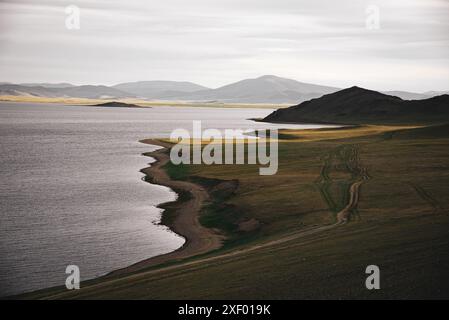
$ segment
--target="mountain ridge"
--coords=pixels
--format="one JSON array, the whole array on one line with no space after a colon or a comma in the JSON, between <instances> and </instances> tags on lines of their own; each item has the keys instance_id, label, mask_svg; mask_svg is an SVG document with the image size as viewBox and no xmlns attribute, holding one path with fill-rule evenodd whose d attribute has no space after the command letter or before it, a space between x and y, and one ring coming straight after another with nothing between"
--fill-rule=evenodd
<instances>
[{"instance_id":1,"label":"mountain ridge","mask_svg":"<svg viewBox=\"0 0 449 320\"><path fill-rule=\"evenodd\" d=\"M192 82L184 81L151 80L120 83L112 86L96 85L75 85L68 83L24 83L20 84L0 83L0 95L52 97L93 98L99 99L104 98L137 98L149 100L204 102L235 103L280 103L290 104L299 103L341 90L340 88L303 82L271 75L264 75L256 78L245 79L216 88L209 88ZM402 91L383 91L384 94L395 96L408 100L413 99L425 99L445 93L445 91L429 91L422 93L418 93Z\"/></svg>"},{"instance_id":2,"label":"mountain ridge","mask_svg":"<svg viewBox=\"0 0 449 320\"><path fill-rule=\"evenodd\" d=\"M86 85L66 87L55 87L33 86L26 86L14 84L4 84L0 86L0 95L26 96L49 97L63 97L86 98L90 99L101 98L132 98L133 96L126 92L103 85Z\"/></svg>"},{"instance_id":3,"label":"mountain ridge","mask_svg":"<svg viewBox=\"0 0 449 320\"><path fill-rule=\"evenodd\" d=\"M174 81L154 80L152 81L143 81L129 82L117 84L111 87L119 90L131 93L137 97L142 97L148 99L154 99L169 98L194 92L204 90L209 90L209 88L191 82L185 81Z\"/></svg>"},{"instance_id":4,"label":"mountain ridge","mask_svg":"<svg viewBox=\"0 0 449 320\"><path fill-rule=\"evenodd\" d=\"M301 82L295 80L269 75L265 75L257 78L245 79L213 89L196 92L180 97L186 100L204 100L234 103L238 102L247 103L287 103L300 100L305 100L338 90L337 88Z\"/></svg>"}]
</instances>

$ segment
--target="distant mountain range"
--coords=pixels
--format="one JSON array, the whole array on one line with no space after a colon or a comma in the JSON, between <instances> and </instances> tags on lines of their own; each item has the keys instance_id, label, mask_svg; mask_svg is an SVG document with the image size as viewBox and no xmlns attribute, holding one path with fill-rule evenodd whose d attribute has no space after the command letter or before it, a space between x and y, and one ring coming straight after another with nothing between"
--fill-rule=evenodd
<instances>
[{"instance_id":1,"label":"distant mountain range","mask_svg":"<svg viewBox=\"0 0 449 320\"><path fill-rule=\"evenodd\" d=\"M266 75L255 79L246 79L214 89L209 88L190 82L166 81L144 81L123 83L112 86L94 85L85 85L77 86L67 83L24 83L20 84L0 83L0 95L51 97L62 97L104 99L138 98L150 100L176 100L206 102L239 103L298 103L339 91L339 88L306 83L270 75ZM390 91L385 93L405 99L426 99L443 93L437 92L416 93L400 91Z\"/></svg>"},{"instance_id":2,"label":"distant mountain range","mask_svg":"<svg viewBox=\"0 0 449 320\"><path fill-rule=\"evenodd\" d=\"M254 79L247 79L218 88L199 91L178 97L179 99L188 100L215 101L231 103L288 103L302 101L321 96L324 94L334 92L338 90L338 88L324 86L299 82L294 80L277 77L275 76L267 75Z\"/></svg>"},{"instance_id":3,"label":"distant mountain range","mask_svg":"<svg viewBox=\"0 0 449 320\"><path fill-rule=\"evenodd\" d=\"M188 82L166 81L141 81L139 82L134 82L124 83L113 86L113 88L122 91L127 92L137 97L148 99L172 99L181 96L187 95L194 92L202 91L211 89L194 83Z\"/></svg>"},{"instance_id":4,"label":"distant mountain range","mask_svg":"<svg viewBox=\"0 0 449 320\"><path fill-rule=\"evenodd\" d=\"M19 85L23 86L32 87L41 86L39 87L54 88L61 88L74 87L76 86L69 83L20 83Z\"/></svg>"},{"instance_id":5,"label":"distant mountain range","mask_svg":"<svg viewBox=\"0 0 449 320\"><path fill-rule=\"evenodd\" d=\"M319 98L313 99L288 108L280 109L272 113L263 120L269 122L292 123L323 123L321 122L348 124L377 123L375 124L388 123L415 123L438 122L445 122L449 121L449 95L442 95L422 100L403 100L396 96L387 95L379 92L356 87L351 87L334 93L325 95Z\"/></svg>"},{"instance_id":6,"label":"distant mountain range","mask_svg":"<svg viewBox=\"0 0 449 320\"><path fill-rule=\"evenodd\" d=\"M3 84L0 87L0 95L26 96L49 97L51 98L56 97L62 97L85 98L93 99L124 98L132 97L131 93L124 92L111 87L100 85L89 85L75 86L71 85L67 87L49 86L37 85L39 86L29 85Z\"/></svg>"}]
</instances>

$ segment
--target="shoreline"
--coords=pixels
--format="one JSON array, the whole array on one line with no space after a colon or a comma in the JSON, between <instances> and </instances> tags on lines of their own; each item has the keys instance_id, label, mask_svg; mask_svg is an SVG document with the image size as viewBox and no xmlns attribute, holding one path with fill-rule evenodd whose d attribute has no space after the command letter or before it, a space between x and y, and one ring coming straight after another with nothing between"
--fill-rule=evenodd
<instances>
[{"instance_id":1,"label":"shoreline","mask_svg":"<svg viewBox=\"0 0 449 320\"><path fill-rule=\"evenodd\" d=\"M292 105L284 102L280 104L274 103L222 103L218 102L196 101L147 100L137 99L101 99L79 98L50 98L26 96L27 97L15 96L0 95L0 102L9 103L20 103L53 104L57 104L89 107L93 104L97 104L114 101L134 104L138 104L141 109L155 107L165 107L208 108L227 108L232 109L236 108L251 109L271 109L286 108Z\"/></svg>"},{"instance_id":2,"label":"shoreline","mask_svg":"<svg viewBox=\"0 0 449 320\"><path fill-rule=\"evenodd\" d=\"M166 209L163 207L170 203L170 209L176 212L174 219L169 223L163 224L173 232L185 239L184 244L176 250L140 261L129 266L109 272L104 277L114 276L128 274L171 261L175 262L179 260L206 253L222 247L222 243L225 237L221 234L214 230L209 229L201 225L199 221L199 214L203 205L210 197L208 192L201 186L188 181L172 180L164 169L164 165L170 161L169 155L169 151L172 145L169 143L154 139L145 139L138 142L158 146L163 148L150 152L142 154L157 160L149 166L140 171L145 174L145 181L152 184L161 185L169 188L177 194L177 199L167 203L161 203L156 207L163 208L161 223ZM187 193L191 196L187 199L180 200L180 193L183 192Z\"/></svg>"},{"instance_id":3,"label":"shoreline","mask_svg":"<svg viewBox=\"0 0 449 320\"><path fill-rule=\"evenodd\" d=\"M101 283L138 273L152 267L156 267L168 262L180 262L187 258L213 251L222 247L225 236L214 230L202 226L199 221L199 214L203 204L210 199L208 191L201 186L191 182L171 179L163 167L170 161L169 152L172 144L156 139L146 139L138 141L142 143L162 147L154 151L142 153L144 156L151 157L156 160L147 166L139 171L145 174L145 182L170 188L177 196L176 200L158 204L157 207L163 210L159 224L164 225L179 236L185 239L184 244L180 247L173 251L148 258L118 269L113 270L103 275L85 281L91 284ZM45 292L51 292L56 289L56 296L60 293L59 288L62 288L62 293L65 293L65 288L58 287L47 287L27 292L2 297L2 299L27 299L32 296L37 295L42 299L41 295L46 296ZM162 223L167 204L175 213L175 218L169 223ZM186 199L180 199L180 193L188 193L190 196Z\"/></svg>"},{"instance_id":4,"label":"shoreline","mask_svg":"<svg viewBox=\"0 0 449 320\"><path fill-rule=\"evenodd\" d=\"M223 236L210 229L202 227L199 223L198 217L202 204L210 199L209 194L202 186L190 182L178 180L171 180L163 166L170 161L169 152L172 144L163 141L148 139L139 142L163 147L152 152L143 153L156 159L150 166L140 170L149 178L151 183L166 186L174 190L180 190L192 193L192 197L187 200L179 198L172 202L167 202L176 205L177 214L173 222L166 224L171 230L186 239L184 245L174 251L146 259L126 267L112 271L106 275L86 281L79 292L66 291L64 287L54 288L48 288L19 295L19 299L40 299L91 298L98 294L105 293L110 286L115 290L119 288L127 288L138 282L145 281L146 278L167 272L175 272L203 264L214 263L227 259L233 259L238 257L245 258L248 254L274 246L283 245L292 241L327 232L347 224L353 209L358 206L360 187L365 179L361 178L353 181L348 191L348 204L336 214L336 221L330 224L314 225L291 233L287 233L273 239L267 239L236 249L209 256L201 257L197 259L187 259L222 247ZM162 203L157 206L160 207L168 203Z\"/></svg>"},{"instance_id":5,"label":"shoreline","mask_svg":"<svg viewBox=\"0 0 449 320\"><path fill-rule=\"evenodd\" d=\"M173 144L156 139L145 139L138 142L162 147L152 152L142 154L155 159L151 166L141 170L145 175L148 183L165 186L177 193L178 198L173 201L159 204L157 208L163 208L160 224L164 225L172 231L185 239L185 243L176 250L145 259L126 267L114 270L105 275L95 279L100 281L106 279L135 274L168 262L181 262L187 258L207 253L222 247L225 236L214 230L202 226L198 219L202 204L211 198L208 193L202 186L191 182L171 179L163 167L170 159L168 154ZM278 239L251 246L247 248L198 260L200 261L212 261L222 258L241 254L247 252L300 238L325 231L344 225L348 222L352 209L358 205L360 187L369 177L364 177L352 183L348 191L349 197L347 205L336 214L336 219L334 223L310 228L301 232L285 236ZM165 211L163 207L168 204L174 204L170 209L176 211L175 219L170 223L162 223ZM191 194L191 198L184 200L179 200L180 192L187 192ZM196 262L185 262L187 266ZM162 271L165 267L153 271Z\"/></svg>"},{"instance_id":6,"label":"shoreline","mask_svg":"<svg viewBox=\"0 0 449 320\"><path fill-rule=\"evenodd\" d=\"M202 186L189 181L173 180L169 177L164 167L170 160L169 150L174 144L156 139L145 139L138 142L160 147L156 151L142 153L144 155L156 159L149 166L140 170L145 176L146 182L167 187L176 193L178 197L173 201L158 204L157 207L166 210L165 206L170 205L170 209L176 213L174 219L167 223L162 220L167 211L162 212L160 224L167 226L170 230L185 239L185 243L173 251L147 258L124 267L113 270L101 276L86 280L88 287L92 286L96 287L114 281L142 273L158 272L208 261L215 261L223 258L236 256L274 245L283 243L306 236L319 233L347 223L349 212L357 201L360 181L356 182L349 190L350 203L337 215L337 221L332 224L309 228L300 232L286 235L281 238L252 245L246 248L219 254L215 256L201 258L197 261L190 261L189 258L214 251L223 247L224 236L216 231L202 226L198 219L203 204L210 200L209 192ZM64 293L53 287L23 293L16 296L25 298L36 294L41 297L55 298ZM54 294L40 296L41 292L52 292L53 288L57 290ZM180 197L180 192L191 194L187 199ZM167 263L171 265L163 265Z\"/></svg>"},{"instance_id":7,"label":"shoreline","mask_svg":"<svg viewBox=\"0 0 449 320\"><path fill-rule=\"evenodd\" d=\"M334 141L327 139L317 144L285 144L287 152L285 175L274 178L280 186L291 182L286 173L296 173L299 165L306 165L303 173L298 174L297 178L308 176L305 184L335 183L344 182L334 175L343 163L350 174L343 181L348 183L344 194L332 193L329 198L338 195L342 201L337 210L333 211L317 188L299 190L308 193L296 202L300 205L307 202L305 208L293 217L287 212L281 225L253 241L212 251L207 254L151 266L151 261L159 257L147 259L150 267L131 272L112 277L102 277L83 283L81 290L69 291L62 287L43 290L17 297L22 299L184 299L188 296L192 299L255 298L283 298L287 292L291 296L304 298L343 297L355 298L363 297L370 298L371 294L360 287L361 293L348 291L341 283L347 283L348 279L358 287L360 283L360 267L371 261L373 250L386 249L387 255L383 262L408 262L401 260L395 260L402 247L418 248L418 261L413 254L408 265L414 270L425 270L428 275L435 270L435 258L427 252L434 247L428 239L441 239L438 253L443 254L447 241L444 225L434 222L448 222L440 213L435 211L435 200L417 192L413 204L419 205L419 210L395 213L396 203L383 197L375 197L377 203L386 205L385 209L372 215L364 200L375 195L381 195L386 186L395 191L398 185L388 185L383 182L390 179L391 171L383 172L374 164L380 151L391 151L410 139L410 133L403 141L399 133L392 139L385 135L383 131L373 133L361 128L366 138L362 141L335 130L336 135L343 136L337 147ZM161 154L168 161L170 144L162 141L146 140L147 143L166 147L147 154L160 160L152 165L162 171L172 172L157 155ZM223 178L221 171L187 170L181 177L194 177L188 181L200 181L196 177ZM420 147L420 143L407 149L405 154L398 159L396 154L391 154L389 159L395 161L395 168L402 168L405 160L415 156ZM227 178L243 178L243 183L250 184L253 173L249 170L243 174L238 169ZM311 212L315 216L286 230L304 212ZM316 291L316 287L327 287L329 278L321 275L328 274L339 279L326 291ZM264 217L258 210L268 204L253 202L256 208L247 208L249 213L259 214L255 218ZM428 133L418 135L421 131L417 129L412 137L421 143L428 142ZM415 294L421 294L419 289L427 285L428 277L420 277ZM435 145L440 155L445 155L439 144L446 140L437 140ZM325 207L317 209L314 199L320 200ZM207 191L213 200L216 190L208 187ZM261 192L256 200L266 198L270 193ZM412 182L420 183L421 175L417 174ZM321 159L318 164L310 166L310 160ZM394 276L400 281L403 277L399 270ZM297 192L299 185L293 184L289 189ZM338 162L328 162L331 157L338 157ZM181 196L181 201L179 206L184 206L186 198ZM304 151L308 155L304 159L298 158ZM256 192L261 188L256 185L250 190ZM264 280L264 287L259 287L261 276ZM290 209L289 205L285 205L278 211ZM402 291L397 291L394 296L402 297ZM403 200L410 204L408 193ZM160 256L170 259L173 253ZM358 210L363 210L364 218L359 216ZM363 149L363 157L359 157L359 151ZM424 235L417 240L415 234ZM173 179L177 179L178 174L172 174ZM375 179L367 171L373 171ZM432 288L439 289L438 282ZM421 163L425 158L411 164ZM324 213L316 218L315 213ZM440 270L446 270L443 263ZM371 185L364 188L369 180ZM160 185L164 181L154 181ZM409 225L414 227L410 233ZM340 146L345 146L343 153ZM351 259L358 259L353 264ZM391 243L399 244L392 247Z\"/></svg>"}]
</instances>

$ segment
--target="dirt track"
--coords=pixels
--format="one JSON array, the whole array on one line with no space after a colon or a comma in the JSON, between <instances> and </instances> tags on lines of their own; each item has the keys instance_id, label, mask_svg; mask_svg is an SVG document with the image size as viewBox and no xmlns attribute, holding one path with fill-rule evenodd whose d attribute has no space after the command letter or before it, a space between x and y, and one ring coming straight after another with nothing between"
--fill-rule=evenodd
<instances>
[{"instance_id":1,"label":"dirt track","mask_svg":"<svg viewBox=\"0 0 449 320\"><path fill-rule=\"evenodd\" d=\"M155 183L192 192L192 199L180 206L179 214L172 228L175 232L184 236L189 239L183 247L173 252L148 259L123 269L115 271L110 275L123 275L119 278L107 279L99 283L88 286L72 295L73 292L65 292L46 297L46 299L81 298L94 297L113 288L116 289L135 285L137 283L146 281L147 276L218 260L236 256L243 256L256 250L276 245L288 246L290 241L326 231L346 224L349 220L351 214L357 207L359 199L360 186L369 178L364 167L359 179L352 183L349 189L349 200L347 205L336 214L336 222L332 224L309 228L280 238L255 245L242 249L235 250L214 256L202 258L156 269L129 274L145 268L169 261L175 261L209 251L220 247L223 237L206 228L202 227L197 219L201 206L209 197L207 193L202 187L188 182L171 180L162 168L170 158L163 148L150 154L159 161L143 171L152 176ZM147 140L143 142L168 148L171 146L160 141Z\"/></svg>"},{"instance_id":2,"label":"dirt track","mask_svg":"<svg viewBox=\"0 0 449 320\"><path fill-rule=\"evenodd\" d=\"M122 270L123 277L115 279L105 280L99 283L85 287L81 290L75 291L67 291L57 294L45 297L45 299L62 299L66 298L85 299L94 298L99 296L103 293L107 293L112 288L116 290L136 285L138 283L147 281L147 277L153 275L167 271L180 269L235 256L243 256L256 250L276 245L286 244L283 246L289 246L288 242L311 235L323 232L345 224L348 220L351 209L356 208L359 197L359 188L363 181L357 181L350 187L350 204L337 214L337 222L333 224L316 227L286 236L281 238L256 245L243 249L233 251L215 256L204 258L158 269L140 272L126 276L126 273L139 270L139 269L173 259L179 259L189 253L192 254L192 250L183 253L183 249L171 253L146 260ZM207 245L198 248L202 250L207 250Z\"/></svg>"}]
</instances>

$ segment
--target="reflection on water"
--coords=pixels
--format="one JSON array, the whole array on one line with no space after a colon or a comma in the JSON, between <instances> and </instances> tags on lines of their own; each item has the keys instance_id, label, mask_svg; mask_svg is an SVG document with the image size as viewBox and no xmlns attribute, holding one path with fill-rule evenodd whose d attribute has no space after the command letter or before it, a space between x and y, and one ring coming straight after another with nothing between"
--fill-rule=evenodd
<instances>
[{"instance_id":1,"label":"reflection on water","mask_svg":"<svg viewBox=\"0 0 449 320\"><path fill-rule=\"evenodd\" d=\"M175 199L176 195L167 188L145 183L139 170L147 166L151 159L140 154L153 150L152 146L141 144L139 140L151 137L167 137L174 128L192 129L192 120L201 120L204 128L233 128L240 129L278 127L246 120L265 116L273 110L249 109L182 108L166 107L147 109L117 109L109 108L36 104L0 103L0 296L14 294L46 287L65 284L65 267L70 264L79 265L82 280L98 276L149 257L174 250L183 244L184 240L164 227L157 225L162 210L155 208L157 204Z\"/></svg>"}]
</instances>

